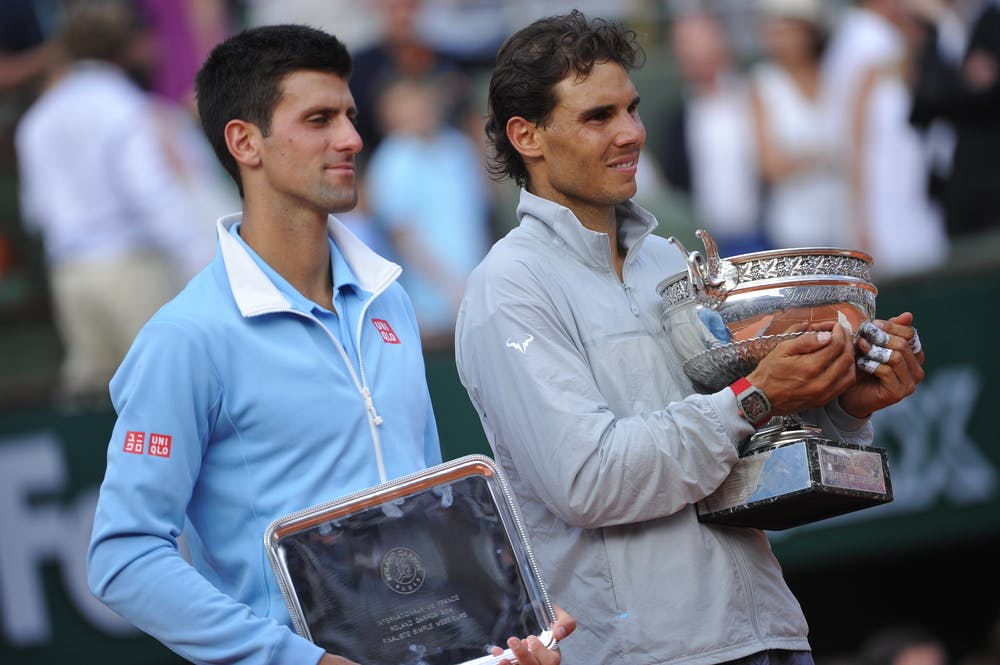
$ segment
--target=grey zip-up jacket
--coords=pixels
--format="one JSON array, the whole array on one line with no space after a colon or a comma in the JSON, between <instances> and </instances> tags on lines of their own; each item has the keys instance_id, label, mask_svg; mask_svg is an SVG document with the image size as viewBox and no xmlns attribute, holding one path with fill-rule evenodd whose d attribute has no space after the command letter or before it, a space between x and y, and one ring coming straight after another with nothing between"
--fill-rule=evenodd
<instances>
[{"instance_id":1,"label":"grey zip-up jacket","mask_svg":"<svg viewBox=\"0 0 1000 665\"><path fill-rule=\"evenodd\" d=\"M738 458L736 445L754 431L739 415L732 390L697 395L660 323L661 303L655 287L661 280L684 269L682 253L652 232L657 223L651 214L631 202L618 206L619 240L627 250L623 282L614 273L607 235L585 229L570 210L522 190L517 211L521 224L496 244L470 277L457 324L456 351L459 375L479 415L491 447L514 488L545 581L554 599L578 620L578 629L562 645L566 664L709 665L768 649L808 649L807 624L762 531L748 528L710 526L697 521L694 504L721 484ZM832 438L857 443L871 442L871 426L832 405L807 416Z\"/></svg>"}]
</instances>

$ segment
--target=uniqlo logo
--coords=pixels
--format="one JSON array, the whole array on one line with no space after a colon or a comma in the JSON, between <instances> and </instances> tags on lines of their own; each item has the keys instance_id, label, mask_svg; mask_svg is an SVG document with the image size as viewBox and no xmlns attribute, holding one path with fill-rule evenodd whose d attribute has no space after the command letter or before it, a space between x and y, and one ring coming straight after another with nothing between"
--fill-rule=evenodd
<instances>
[{"instance_id":1,"label":"uniqlo logo","mask_svg":"<svg viewBox=\"0 0 1000 665\"><path fill-rule=\"evenodd\" d=\"M129 431L126 434L123 451L127 453L138 454L140 455L144 453L145 447L145 432Z\"/></svg>"},{"instance_id":2,"label":"uniqlo logo","mask_svg":"<svg viewBox=\"0 0 1000 665\"><path fill-rule=\"evenodd\" d=\"M380 319L372 319L372 323L379 332L384 342L392 344L398 344L402 342L395 333L390 325L386 320Z\"/></svg>"},{"instance_id":3,"label":"uniqlo logo","mask_svg":"<svg viewBox=\"0 0 1000 665\"><path fill-rule=\"evenodd\" d=\"M151 433L149 444L149 454L153 456L164 457L170 457L171 451L172 438L170 435Z\"/></svg>"}]
</instances>

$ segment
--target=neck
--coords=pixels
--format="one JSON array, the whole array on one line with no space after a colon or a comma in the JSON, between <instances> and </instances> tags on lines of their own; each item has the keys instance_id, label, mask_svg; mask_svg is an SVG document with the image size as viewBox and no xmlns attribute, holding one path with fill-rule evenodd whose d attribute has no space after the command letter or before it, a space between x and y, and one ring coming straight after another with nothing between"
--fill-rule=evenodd
<instances>
[{"instance_id":1,"label":"neck","mask_svg":"<svg viewBox=\"0 0 1000 665\"><path fill-rule=\"evenodd\" d=\"M588 214L584 212L577 212L577 217L582 225L589 230L606 234L608 238L609 248L612 264L619 279L623 279L624 252L619 242L617 221L614 207L610 207L605 210L595 210Z\"/></svg>"},{"instance_id":2,"label":"neck","mask_svg":"<svg viewBox=\"0 0 1000 665\"><path fill-rule=\"evenodd\" d=\"M291 284L295 289L314 302L328 308L332 307L332 297L331 258L329 248L326 215L289 214L285 216L261 215L250 206L244 206L244 214L240 229L241 238L270 266Z\"/></svg>"}]
</instances>

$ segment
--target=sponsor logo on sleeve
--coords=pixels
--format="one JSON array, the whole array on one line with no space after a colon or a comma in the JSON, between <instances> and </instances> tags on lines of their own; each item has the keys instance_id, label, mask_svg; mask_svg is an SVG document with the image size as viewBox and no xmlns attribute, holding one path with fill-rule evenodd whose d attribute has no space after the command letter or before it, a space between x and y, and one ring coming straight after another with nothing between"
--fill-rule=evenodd
<instances>
[{"instance_id":1,"label":"sponsor logo on sleeve","mask_svg":"<svg viewBox=\"0 0 1000 665\"><path fill-rule=\"evenodd\" d=\"M145 451L145 432L127 431L125 437L123 451L127 453L142 455Z\"/></svg>"},{"instance_id":2,"label":"sponsor logo on sleeve","mask_svg":"<svg viewBox=\"0 0 1000 665\"><path fill-rule=\"evenodd\" d=\"M127 453L141 455L146 454L157 457L168 458L171 456L172 444L172 435L153 433L149 433L138 431L126 431L125 440L123 451Z\"/></svg>"},{"instance_id":3,"label":"sponsor logo on sleeve","mask_svg":"<svg viewBox=\"0 0 1000 665\"><path fill-rule=\"evenodd\" d=\"M149 444L149 454L153 456L168 458L171 454L172 436L163 434L151 433Z\"/></svg>"},{"instance_id":4,"label":"sponsor logo on sleeve","mask_svg":"<svg viewBox=\"0 0 1000 665\"><path fill-rule=\"evenodd\" d=\"M370 320L378 331L385 343L394 344L400 344L401 341L392 328L388 321L382 319L374 318Z\"/></svg>"}]
</instances>

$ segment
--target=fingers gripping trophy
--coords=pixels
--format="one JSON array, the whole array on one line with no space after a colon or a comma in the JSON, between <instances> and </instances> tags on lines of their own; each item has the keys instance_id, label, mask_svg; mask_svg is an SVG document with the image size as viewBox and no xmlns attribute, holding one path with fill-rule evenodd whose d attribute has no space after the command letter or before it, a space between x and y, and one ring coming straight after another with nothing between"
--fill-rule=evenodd
<instances>
[{"instance_id":1,"label":"fingers gripping trophy","mask_svg":"<svg viewBox=\"0 0 1000 665\"><path fill-rule=\"evenodd\" d=\"M661 325L684 359L684 370L698 391L710 393L738 383L781 343L807 333L845 327L855 345L857 368L873 375L890 354L887 333L873 323L877 290L871 279L872 257L859 251L833 248L783 249L722 258L709 232L697 231L706 251L687 251L676 238L669 239L685 257L686 269L661 281L656 288L662 302ZM779 530L892 501L892 494L885 449L826 439L821 428L798 413L767 418L768 404L762 404L757 432L742 444L739 460L721 486L697 505L700 521ZM755 409L753 394L740 402L745 414ZM917 354L919 339L914 336L910 346Z\"/></svg>"}]
</instances>

